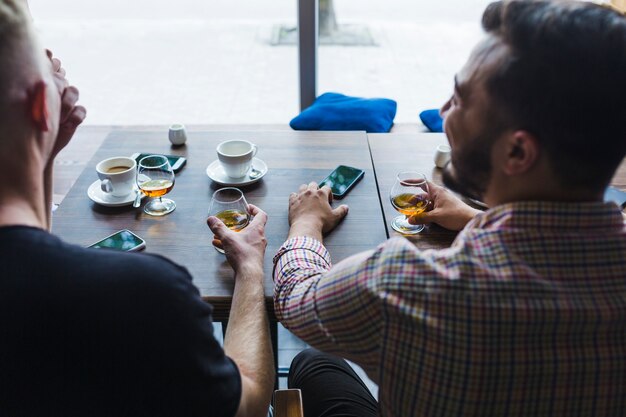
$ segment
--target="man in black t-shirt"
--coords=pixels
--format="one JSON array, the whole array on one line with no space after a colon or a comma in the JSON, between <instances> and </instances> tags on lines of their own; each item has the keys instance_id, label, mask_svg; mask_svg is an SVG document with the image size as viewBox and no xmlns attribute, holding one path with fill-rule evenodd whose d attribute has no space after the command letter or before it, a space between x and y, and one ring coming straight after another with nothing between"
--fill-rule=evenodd
<instances>
[{"instance_id":1,"label":"man in black t-shirt","mask_svg":"<svg viewBox=\"0 0 626 417\"><path fill-rule=\"evenodd\" d=\"M54 156L68 143L87 111L77 104L79 90L68 85L59 61L39 47L23 0L0 0L0 218L0 416L266 416L273 386L274 370L264 299L262 263L266 244L264 236L265 213L251 205L254 220L243 233L230 232L216 218L209 218L210 227L219 238L235 271L235 286L229 324L222 349L213 336L211 306L203 302L186 269L158 256L87 249L67 244L49 233Z\"/></svg>"}]
</instances>

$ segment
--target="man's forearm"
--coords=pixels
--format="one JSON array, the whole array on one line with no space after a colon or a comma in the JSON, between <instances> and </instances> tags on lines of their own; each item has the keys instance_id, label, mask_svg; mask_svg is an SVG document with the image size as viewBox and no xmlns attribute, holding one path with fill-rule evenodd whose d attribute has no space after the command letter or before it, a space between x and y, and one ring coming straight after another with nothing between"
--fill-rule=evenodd
<instances>
[{"instance_id":1,"label":"man's forearm","mask_svg":"<svg viewBox=\"0 0 626 417\"><path fill-rule=\"evenodd\" d=\"M291 225L287 239L288 240L296 237L303 236L310 237L316 240L323 244L323 237L320 226L309 223L304 222L302 223L295 223Z\"/></svg>"},{"instance_id":2,"label":"man's forearm","mask_svg":"<svg viewBox=\"0 0 626 417\"><path fill-rule=\"evenodd\" d=\"M249 268L244 268L240 271L236 271L234 292L228 326L224 342L224 348L227 355L235 361L239 368L242 378L242 402L238 414L253 415L266 414L273 389L275 375L267 314L265 306L265 301L263 285L263 271L261 266L256 266Z\"/></svg>"},{"instance_id":3,"label":"man's forearm","mask_svg":"<svg viewBox=\"0 0 626 417\"><path fill-rule=\"evenodd\" d=\"M370 270L373 251L359 253L332 267L330 255L321 243L308 237L298 237L285 242L274 258L275 265L274 270L275 289L274 300L275 313L282 324L297 336L317 349L342 356L358 359L360 363L366 364L369 371L376 373L371 361L378 356L373 354L377 349L378 338L367 338L382 322L382 317L377 310L380 303L376 301L377 295L369 290L373 287L363 283L373 277L374 271L380 272L381 268Z\"/></svg>"}]
</instances>

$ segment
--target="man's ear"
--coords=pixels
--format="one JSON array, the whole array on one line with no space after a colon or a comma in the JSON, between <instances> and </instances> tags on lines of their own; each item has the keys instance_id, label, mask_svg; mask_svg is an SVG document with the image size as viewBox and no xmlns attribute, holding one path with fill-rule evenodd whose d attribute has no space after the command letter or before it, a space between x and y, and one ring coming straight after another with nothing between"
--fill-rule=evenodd
<instances>
[{"instance_id":1,"label":"man's ear","mask_svg":"<svg viewBox=\"0 0 626 417\"><path fill-rule=\"evenodd\" d=\"M519 175L528 172L535 164L539 158L540 150L540 146L536 137L527 131L519 130L512 133L505 138L504 148L505 160L501 167L506 175Z\"/></svg>"},{"instance_id":2,"label":"man's ear","mask_svg":"<svg viewBox=\"0 0 626 417\"><path fill-rule=\"evenodd\" d=\"M28 94L28 110L32 123L41 131L46 133L49 129L49 116L46 89L46 83L43 81L38 81L30 90Z\"/></svg>"}]
</instances>

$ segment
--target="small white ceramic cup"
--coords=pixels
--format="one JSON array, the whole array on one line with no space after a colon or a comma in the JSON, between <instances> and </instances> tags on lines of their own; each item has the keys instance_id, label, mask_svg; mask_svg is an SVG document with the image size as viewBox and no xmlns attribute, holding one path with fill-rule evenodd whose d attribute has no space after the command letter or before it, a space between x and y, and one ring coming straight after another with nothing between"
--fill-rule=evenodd
<instances>
[{"instance_id":1,"label":"small white ceramic cup","mask_svg":"<svg viewBox=\"0 0 626 417\"><path fill-rule=\"evenodd\" d=\"M96 167L97 174L101 182L101 188L102 192L109 194L115 197L124 197L129 195L133 190L134 185L136 181L137 163L133 158L125 157L112 157L99 162Z\"/></svg>"},{"instance_id":2,"label":"small white ceramic cup","mask_svg":"<svg viewBox=\"0 0 626 417\"><path fill-rule=\"evenodd\" d=\"M227 176L234 179L241 178L248 174L252 163L252 159L257 153L257 146L245 140L231 140L220 143L217 147L218 158Z\"/></svg>"},{"instance_id":3,"label":"small white ceramic cup","mask_svg":"<svg viewBox=\"0 0 626 417\"><path fill-rule=\"evenodd\" d=\"M451 147L447 145L439 145L436 150L434 158L435 165L439 168L444 168L446 164L450 161L451 153Z\"/></svg>"},{"instance_id":4,"label":"small white ceramic cup","mask_svg":"<svg viewBox=\"0 0 626 417\"><path fill-rule=\"evenodd\" d=\"M169 132L168 134L169 140L173 145L178 146L182 145L186 142L187 138L185 127L183 124L172 124L169 128Z\"/></svg>"}]
</instances>

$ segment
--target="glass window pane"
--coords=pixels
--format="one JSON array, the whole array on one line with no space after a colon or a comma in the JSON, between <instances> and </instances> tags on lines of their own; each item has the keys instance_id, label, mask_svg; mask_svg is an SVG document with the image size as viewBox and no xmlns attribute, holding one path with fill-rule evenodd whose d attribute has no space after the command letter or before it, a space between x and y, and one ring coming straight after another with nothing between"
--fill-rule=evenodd
<instances>
[{"instance_id":1,"label":"glass window pane","mask_svg":"<svg viewBox=\"0 0 626 417\"><path fill-rule=\"evenodd\" d=\"M336 44L320 35L322 45L319 50L319 75L318 94L329 91L364 97L387 97L395 100L399 103L395 123L419 123L418 115L422 110L440 107L452 92L454 74L461 68L473 47L483 35L480 23L482 13L491 0L431 0L427 1L401 0L376 1L372 0L332 0L337 24L336 42L341 43L351 32L362 35L370 34L375 45L359 46L359 38L353 41L358 45L350 46ZM360 39L366 45L367 40Z\"/></svg>"},{"instance_id":2,"label":"glass window pane","mask_svg":"<svg viewBox=\"0 0 626 417\"><path fill-rule=\"evenodd\" d=\"M62 60L70 81L81 90L81 101L88 109L87 124L169 124L175 122L192 124L227 123L287 123L298 111L298 71L297 48L273 46L271 42L275 27L280 24L295 27L296 21L297 1L285 0L210 0L118 0L96 1L60 0L30 0L31 10L44 45Z\"/></svg>"}]
</instances>

